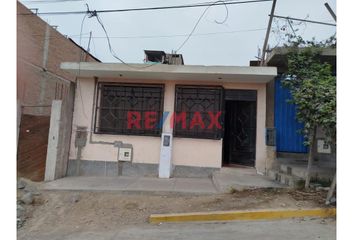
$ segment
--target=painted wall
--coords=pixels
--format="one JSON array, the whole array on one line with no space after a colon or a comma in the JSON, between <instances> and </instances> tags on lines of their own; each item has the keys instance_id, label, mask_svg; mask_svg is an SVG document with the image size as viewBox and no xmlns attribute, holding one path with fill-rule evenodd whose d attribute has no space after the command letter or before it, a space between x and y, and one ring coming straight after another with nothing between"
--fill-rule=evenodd
<instances>
[{"instance_id":1,"label":"painted wall","mask_svg":"<svg viewBox=\"0 0 354 240\"><path fill-rule=\"evenodd\" d=\"M111 161L117 161L117 155L118 149L108 144L117 141L122 141L133 145L133 163L151 163L158 164L160 156L160 137L96 134L89 131L87 145L83 148L82 155L82 160ZM179 165L205 167L213 167L220 168L222 164L222 140L197 139L189 138L173 138L172 160L174 165ZM93 130L93 121L92 116L94 109L94 94L95 82L93 78L82 78L78 80L75 103L74 113L72 139L71 137L70 159L76 159L75 138L75 133L77 126L85 126L91 131ZM226 89L244 89L257 90L257 125L256 148L256 167L259 172L264 173L266 166L266 150L264 133L265 129L266 99L266 84L253 84L225 83L221 84ZM98 81L106 82L109 81L115 82L150 83L160 83L165 84L164 105L164 111L173 112L174 110L175 86L176 82L172 81L157 81L114 79L100 79ZM163 124L163 131L169 133L173 131L170 124L171 113ZM215 83L183 81L178 81L178 84L202 85L215 85ZM99 144L98 141L104 141L106 144ZM90 133L92 140L90 144Z\"/></svg>"}]
</instances>

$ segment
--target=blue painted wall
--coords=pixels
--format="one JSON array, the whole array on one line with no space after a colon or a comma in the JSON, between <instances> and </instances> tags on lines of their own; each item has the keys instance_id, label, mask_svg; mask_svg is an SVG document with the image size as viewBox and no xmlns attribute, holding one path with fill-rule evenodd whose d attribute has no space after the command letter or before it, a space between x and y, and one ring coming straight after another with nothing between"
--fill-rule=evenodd
<instances>
[{"instance_id":1,"label":"blue painted wall","mask_svg":"<svg viewBox=\"0 0 354 240\"><path fill-rule=\"evenodd\" d=\"M274 110L275 117L276 139L276 152L285 152L304 153L308 152L308 148L303 145L304 138L302 134L297 131L304 126L296 120L296 110L295 105L287 102L287 100L291 98L291 95L289 90L281 86L281 78L276 78L275 83L275 112Z\"/></svg>"}]
</instances>

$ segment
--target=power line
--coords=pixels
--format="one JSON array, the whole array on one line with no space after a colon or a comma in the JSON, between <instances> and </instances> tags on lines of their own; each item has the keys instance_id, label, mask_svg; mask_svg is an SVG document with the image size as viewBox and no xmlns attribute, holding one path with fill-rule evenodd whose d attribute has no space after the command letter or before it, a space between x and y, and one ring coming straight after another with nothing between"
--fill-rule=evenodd
<instances>
[{"instance_id":1,"label":"power line","mask_svg":"<svg viewBox=\"0 0 354 240\"><path fill-rule=\"evenodd\" d=\"M213 3L210 2L206 3L193 4L183 5L166 6L152 7L139 8L117 9L95 10L92 12L99 13L108 13L121 12L142 11L162 10L173 9L191 8L202 7L207 7L211 5ZM221 5L226 5L245 4L249 3L268 2L273 0L250 0L248 1L231 1L221 2L221 1L215 4L214 5L214 6ZM68 12L63 11L59 12L39 12L35 14L42 15L68 15L83 14L87 14L87 11L74 11ZM21 15L33 15L30 13L21 13L23 14L18 14Z\"/></svg>"},{"instance_id":2,"label":"power line","mask_svg":"<svg viewBox=\"0 0 354 240\"><path fill-rule=\"evenodd\" d=\"M273 15L273 17L278 18L280 18L290 20L305 22L313 23L318 24L333 26L336 26L336 24L324 22L317 21L304 19L295 18L291 17L287 17L283 16Z\"/></svg>"},{"instance_id":3,"label":"power line","mask_svg":"<svg viewBox=\"0 0 354 240\"><path fill-rule=\"evenodd\" d=\"M206 13L209 9L209 8L218 4L218 3L222 3L226 8L227 14L222 22L220 22L214 21L219 24L223 24L227 20L228 16L228 9L225 1L216 1L207 7L200 16L194 26L192 30L187 37L177 49L178 50L175 50L176 53L186 44L196 29L202 19Z\"/></svg>"},{"instance_id":4,"label":"power line","mask_svg":"<svg viewBox=\"0 0 354 240\"><path fill-rule=\"evenodd\" d=\"M35 3L33 4L42 3L54 3L69 2L80 2L85 0L41 0L43 1L38 0L34 0L32 1L20 1L23 3Z\"/></svg>"},{"instance_id":5,"label":"power line","mask_svg":"<svg viewBox=\"0 0 354 240\"><path fill-rule=\"evenodd\" d=\"M110 52L112 56L125 65L133 69L142 69L150 67L156 65L156 63L151 64L140 67L136 67L132 65L127 63L118 56L113 49L110 40L110 38L102 21L95 11L90 11L88 5L87 3L87 10L89 17L96 17L96 18L98 22L101 26L105 34ZM81 33L80 34L81 36Z\"/></svg>"},{"instance_id":6,"label":"power line","mask_svg":"<svg viewBox=\"0 0 354 240\"><path fill-rule=\"evenodd\" d=\"M129 36L110 36L111 39L145 39L164 38L184 37L185 37L189 35L190 34L176 34L172 35L149 35ZM268 28L257 28L255 29L248 29L231 31L219 32L213 32L201 33L193 34L192 37L202 36L206 36L224 34L228 34L241 33L248 32L263 31L267 29ZM93 36L92 39L104 39L107 37L103 36ZM73 38L77 38L81 36L77 35L69 35L68 37ZM83 35L87 35L90 33L85 33L87 34L83 34ZM81 37L84 38L89 38L88 36L86 37Z\"/></svg>"},{"instance_id":7,"label":"power line","mask_svg":"<svg viewBox=\"0 0 354 240\"><path fill-rule=\"evenodd\" d=\"M170 35L139 35L133 36L135 35L129 36L110 36L111 39L148 39L163 38L187 37L189 34L172 34ZM268 28L255 28L253 29L244 29L229 31L214 32L198 33L193 34L192 37L196 37L200 36L201 37L205 37L214 35L242 33L250 32L263 31L264 31ZM78 38L81 36L78 34L76 34L71 35L65 35L69 38ZM92 36L92 39L104 39L107 37L103 36ZM83 36L91 34L88 31L87 33L83 33L81 38L85 39L90 37L88 36ZM30 36L45 36L42 34L33 34ZM50 36L50 38L59 38L63 36L61 36Z\"/></svg>"}]
</instances>

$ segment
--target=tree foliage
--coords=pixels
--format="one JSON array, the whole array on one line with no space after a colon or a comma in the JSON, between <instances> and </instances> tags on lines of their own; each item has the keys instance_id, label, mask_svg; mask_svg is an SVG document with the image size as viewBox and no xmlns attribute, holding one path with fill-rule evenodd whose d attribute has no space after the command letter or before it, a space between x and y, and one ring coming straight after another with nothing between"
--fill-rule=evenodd
<instances>
[{"instance_id":1,"label":"tree foliage","mask_svg":"<svg viewBox=\"0 0 354 240\"><path fill-rule=\"evenodd\" d=\"M332 47L336 47L336 38L332 37L323 42L305 41L300 37L291 37L287 46L290 50L288 56L288 70L286 79L282 82L285 87L289 88L292 95L291 102L295 104L297 108L297 119L304 124L303 132L306 140L305 145L311 145L311 138L315 128L320 127L325 131L327 137L327 141L335 142L336 134L336 79L333 75L331 65L321 61L320 56L324 48Z\"/></svg>"},{"instance_id":2,"label":"tree foliage","mask_svg":"<svg viewBox=\"0 0 354 240\"><path fill-rule=\"evenodd\" d=\"M300 37L289 37L289 45L285 46L291 49L287 57L288 61L288 67L287 78L282 82L285 87L289 88L293 98L290 101L296 105L297 111L296 115L298 120L304 124L303 133L306 140L304 144L309 146L308 164L305 182L305 188L309 187L311 176L311 172L317 128L320 127L324 130L328 141L332 147L332 153L336 148L336 78L333 76L330 64L321 61L321 53L324 48L336 46L336 38L332 37L324 42L305 41Z\"/></svg>"}]
</instances>

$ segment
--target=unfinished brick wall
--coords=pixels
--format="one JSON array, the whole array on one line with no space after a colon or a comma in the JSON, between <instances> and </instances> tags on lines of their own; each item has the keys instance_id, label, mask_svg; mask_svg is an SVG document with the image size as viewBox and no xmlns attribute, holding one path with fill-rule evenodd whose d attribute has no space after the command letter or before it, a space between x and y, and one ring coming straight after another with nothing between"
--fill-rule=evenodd
<instances>
[{"instance_id":1,"label":"unfinished brick wall","mask_svg":"<svg viewBox=\"0 0 354 240\"><path fill-rule=\"evenodd\" d=\"M99 61L68 39L53 28L19 2L17 2L17 97L24 107L22 113L36 115L50 115L50 106L53 99L65 99L68 92L70 82L75 81L75 77L67 73L60 69L61 62L72 62L79 61L81 56L81 61Z\"/></svg>"}]
</instances>

